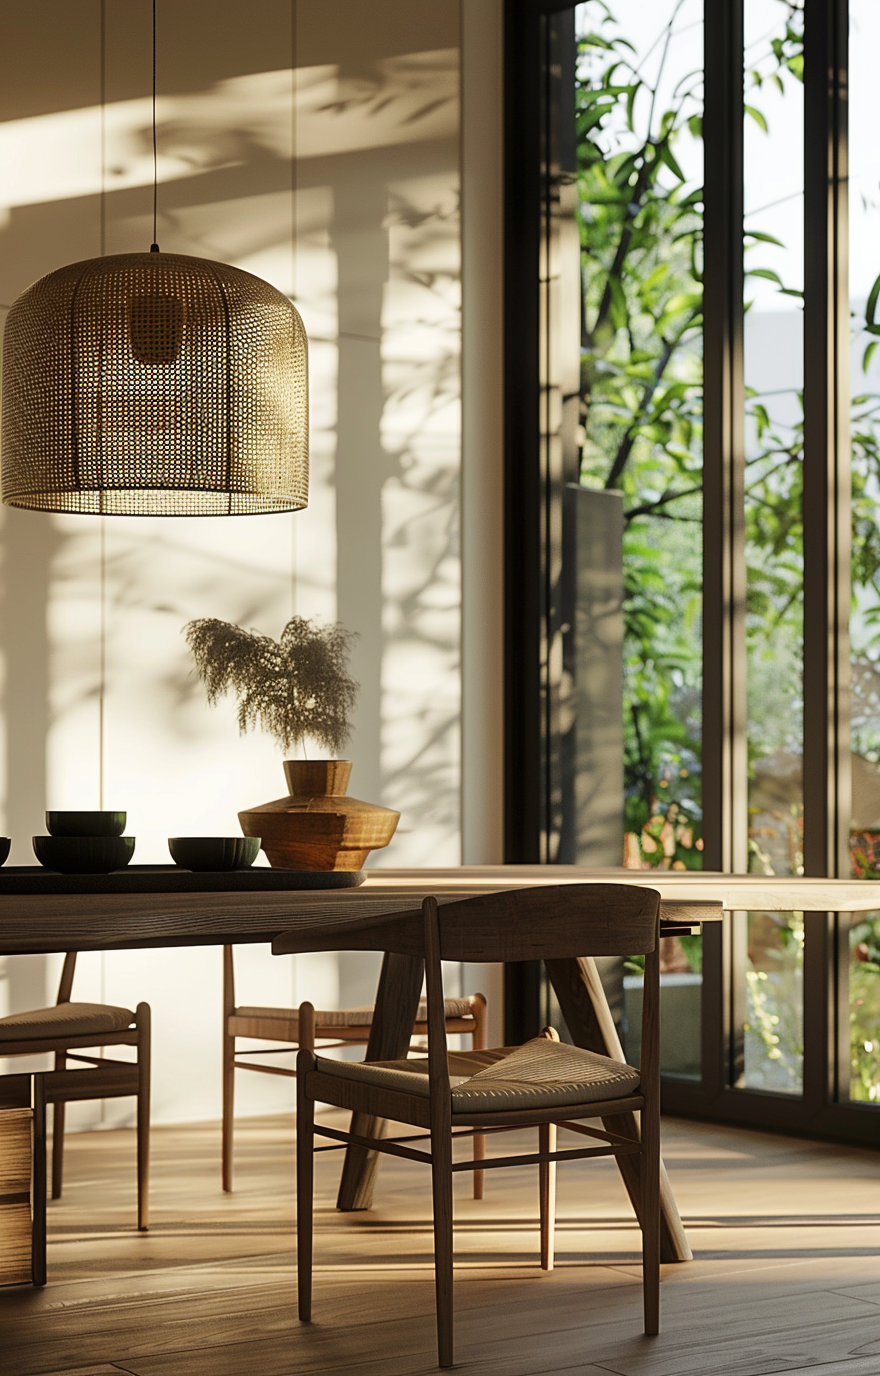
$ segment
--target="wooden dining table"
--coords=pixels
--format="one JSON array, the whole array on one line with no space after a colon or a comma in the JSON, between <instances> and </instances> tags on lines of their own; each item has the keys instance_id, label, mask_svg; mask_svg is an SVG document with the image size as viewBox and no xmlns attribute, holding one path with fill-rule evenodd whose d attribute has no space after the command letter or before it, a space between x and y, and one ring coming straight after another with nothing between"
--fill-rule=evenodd
<instances>
[{"instance_id":1,"label":"wooden dining table","mask_svg":"<svg viewBox=\"0 0 880 1376\"><path fill-rule=\"evenodd\" d=\"M301 889L292 873L262 869L200 878L165 867L138 866L109 876L58 876L29 867L0 869L0 954L145 948L271 942L275 951L380 949L381 922L417 906L426 894L435 894L441 904L489 892L557 883L620 883L653 887L661 896L661 929L666 935L694 931L732 911L867 911L880 907L880 889L873 882L653 870L597 869L575 866L492 866L372 870L360 886L334 889ZM552 961L548 971L571 1035L577 1044L624 1059L613 1020L592 960L587 957L575 961ZM367 1058L392 1060L406 1054L422 980L422 964L411 956L384 955ZM376 1170L375 1154L348 1148L337 1205L346 1210L370 1207ZM684 1261L692 1256L665 1171L662 1186L662 1256L664 1261ZM618 1162L631 1198L638 1199L638 1177L632 1173L636 1157L621 1157Z\"/></svg>"}]
</instances>

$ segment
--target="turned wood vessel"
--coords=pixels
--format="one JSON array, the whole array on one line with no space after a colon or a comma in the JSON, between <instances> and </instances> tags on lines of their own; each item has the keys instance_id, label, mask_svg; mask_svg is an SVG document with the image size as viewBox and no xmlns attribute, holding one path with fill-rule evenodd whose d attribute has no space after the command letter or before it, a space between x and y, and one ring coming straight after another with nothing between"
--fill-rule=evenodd
<instances>
[{"instance_id":1,"label":"turned wood vessel","mask_svg":"<svg viewBox=\"0 0 880 1376\"><path fill-rule=\"evenodd\" d=\"M245 836L259 836L270 865L277 868L324 871L356 871L362 869L371 850L388 846L401 816L398 812L351 797L346 792L352 768L351 761L333 760L329 761L284 761L284 770L290 792L288 796L239 812L239 820Z\"/></svg>"}]
</instances>

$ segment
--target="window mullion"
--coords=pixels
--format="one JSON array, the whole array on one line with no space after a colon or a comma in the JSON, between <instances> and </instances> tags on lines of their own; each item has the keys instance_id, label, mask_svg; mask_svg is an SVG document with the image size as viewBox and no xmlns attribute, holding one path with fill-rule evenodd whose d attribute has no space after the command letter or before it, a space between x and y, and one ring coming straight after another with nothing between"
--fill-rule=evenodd
<instances>
[{"instance_id":1,"label":"window mullion","mask_svg":"<svg viewBox=\"0 0 880 1376\"><path fill-rule=\"evenodd\" d=\"M703 739L704 861L706 869L744 872L747 866L746 645L745 631L743 299L743 0L723 0L705 6L704 351L704 490Z\"/></svg>"},{"instance_id":2,"label":"window mullion","mask_svg":"<svg viewBox=\"0 0 880 1376\"><path fill-rule=\"evenodd\" d=\"M848 706L849 679L850 543L849 372L850 327L848 277L846 84L847 80L847 0L805 0L805 244L804 359L804 772L805 783L804 864L807 875L849 877L850 769Z\"/></svg>"},{"instance_id":3,"label":"window mullion","mask_svg":"<svg viewBox=\"0 0 880 1376\"><path fill-rule=\"evenodd\" d=\"M804 866L806 874L848 877L851 782L849 727L851 486L849 444L849 372L850 326L848 278L847 136L848 0L805 0L805 121L804 478ZM810 1014L804 1026L804 1096L807 1107L818 1114L835 1094L836 1036L834 1016L837 973L831 915L811 914L805 922L804 999Z\"/></svg>"}]
</instances>

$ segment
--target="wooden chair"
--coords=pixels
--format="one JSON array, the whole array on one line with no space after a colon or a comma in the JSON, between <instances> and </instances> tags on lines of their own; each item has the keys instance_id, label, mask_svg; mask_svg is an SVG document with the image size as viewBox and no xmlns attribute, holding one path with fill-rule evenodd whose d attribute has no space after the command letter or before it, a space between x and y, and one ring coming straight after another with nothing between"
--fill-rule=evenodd
<instances>
[{"instance_id":1,"label":"wooden chair","mask_svg":"<svg viewBox=\"0 0 880 1376\"><path fill-rule=\"evenodd\" d=\"M0 1018L0 1058L54 1052L54 1069L41 1075L46 1103L53 1105L51 1198L60 1198L62 1191L65 1106L67 1102L135 1095L137 1099L137 1155L138 1229L148 1230L149 1115L150 1111L150 1006L140 1002L135 1011L108 1005L70 1001L77 956L69 952L64 959L57 1001L53 1007L23 1012ZM128 1061L83 1054L81 1049L125 1045L136 1047L136 1060ZM79 1062L90 1070L68 1069L68 1061Z\"/></svg>"},{"instance_id":2,"label":"wooden chair","mask_svg":"<svg viewBox=\"0 0 880 1376\"><path fill-rule=\"evenodd\" d=\"M436 1302L440 1367L453 1364L453 1274L452 1173L534 1163L539 1167L541 1267L552 1270L556 1161L602 1155L637 1155L640 1182L639 1219L642 1231L644 1329L648 1335L659 1332L660 1153L659 1148L659 896L655 891L614 885L589 884L553 886L482 896L439 906L435 897L425 897L420 911L384 920L384 949L411 956L423 951L427 964L428 1058L356 1063L333 1061L304 1048L298 1055L297 1177L299 1318L311 1319L314 1135L432 1164ZM601 1055L559 1042L550 1030L521 1047L459 1053L446 1052L441 961L564 959L580 955L645 954L645 980L640 1071ZM429 1153L412 1145L423 1137L368 1138L314 1124L316 1101L428 1130ZM538 1152L453 1162L453 1138L520 1129L528 1124L538 1127ZM641 1113L641 1132L625 1136L580 1121L633 1113ZM557 1151L557 1127L588 1137L589 1144L573 1150ZM299 1010L303 1042L309 1037L310 1004ZM285 950L296 949L296 933L287 933L278 943Z\"/></svg>"},{"instance_id":3,"label":"wooden chair","mask_svg":"<svg viewBox=\"0 0 880 1376\"><path fill-rule=\"evenodd\" d=\"M294 1046L315 1051L315 1041L322 1041L321 1051L344 1046L364 1046L368 1044L373 1012L372 1006L314 1013L308 1037L304 1039L299 1010L252 1006L236 1006L233 949L229 944L224 949L223 988L222 1188L227 1192L232 1191L234 1112L234 1078L236 1069L293 1077L297 1070L238 1058L285 1054ZM486 998L480 993L462 999L445 999L445 1027L447 1033L470 1035L474 1050L486 1049ZM236 1048L237 1038L277 1041L288 1045L252 1050ZM422 999L413 1030L413 1036L427 1036L426 1000ZM483 1175L479 1170L474 1175L474 1198L482 1198ZM475 1146L478 1153L484 1145L481 1137Z\"/></svg>"}]
</instances>

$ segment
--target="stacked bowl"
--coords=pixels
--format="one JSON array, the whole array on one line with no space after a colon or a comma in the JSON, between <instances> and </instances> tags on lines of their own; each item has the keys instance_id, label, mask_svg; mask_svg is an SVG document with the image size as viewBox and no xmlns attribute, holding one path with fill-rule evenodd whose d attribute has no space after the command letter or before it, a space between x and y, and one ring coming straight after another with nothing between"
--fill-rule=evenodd
<instances>
[{"instance_id":1,"label":"stacked bowl","mask_svg":"<svg viewBox=\"0 0 880 1376\"><path fill-rule=\"evenodd\" d=\"M135 847L135 838L122 835L127 821L127 812L89 811L47 811L45 815L49 835L32 837L33 847L36 857L45 868L69 874L105 873L124 868L131 860Z\"/></svg>"},{"instance_id":2,"label":"stacked bowl","mask_svg":"<svg viewBox=\"0 0 880 1376\"><path fill-rule=\"evenodd\" d=\"M262 838L239 836L235 837L183 837L169 838L168 845L173 860L178 867L199 872L215 872L245 869L251 867L259 852Z\"/></svg>"}]
</instances>

